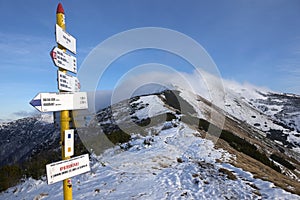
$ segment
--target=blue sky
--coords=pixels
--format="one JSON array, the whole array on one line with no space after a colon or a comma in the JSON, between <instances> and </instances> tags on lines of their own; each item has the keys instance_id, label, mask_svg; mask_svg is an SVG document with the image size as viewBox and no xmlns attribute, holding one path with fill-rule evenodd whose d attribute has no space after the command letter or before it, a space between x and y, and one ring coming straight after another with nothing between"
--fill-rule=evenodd
<instances>
[{"instance_id":1,"label":"blue sky","mask_svg":"<svg viewBox=\"0 0 300 200\"><path fill-rule=\"evenodd\" d=\"M1 120L13 119L28 115L35 110L28 103L38 92L57 92L56 73L57 68L53 64L49 55L50 50L56 45L54 30L57 3L61 2L65 10L67 31L77 38L77 58L79 67L90 51L100 43L111 36L129 29L144 27L161 27L175 30L187 35L202 45L214 60L223 78L233 80L242 83L247 82L255 85L267 87L275 91L300 94L300 0L251 0L197 1L159 0L89 1L55 1L51 0L39 1L35 0L19 1L14 0L8 1L0 0L0 17L1 21L0 38L0 90ZM117 60L114 66L121 65L142 64L150 61L160 63L164 63L173 57L166 53L157 51L143 51ZM107 75L100 89L110 90L121 75L117 67ZM182 60L174 59L173 63L176 62L184 64Z\"/></svg>"}]
</instances>

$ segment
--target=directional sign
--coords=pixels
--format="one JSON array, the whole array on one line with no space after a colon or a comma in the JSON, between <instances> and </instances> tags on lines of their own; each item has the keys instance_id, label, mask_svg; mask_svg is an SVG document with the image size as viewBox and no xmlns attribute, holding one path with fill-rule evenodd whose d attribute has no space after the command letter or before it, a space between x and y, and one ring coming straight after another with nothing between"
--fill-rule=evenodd
<instances>
[{"instance_id":1,"label":"directional sign","mask_svg":"<svg viewBox=\"0 0 300 200\"><path fill-rule=\"evenodd\" d=\"M73 53L76 54L76 39L71 35L63 30L60 26L56 24L56 42L66 48Z\"/></svg>"},{"instance_id":2,"label":"directional sign","mask_svg":"<svg viewBox=\"0 0 300 200\"><path fill-rule=\"evenodd\" d=\"M60 93L40 93L36 96L34 98L30 103L34 107L41 112L49 112L67 110L71 110L88 109L87 96L86 92L73 92L75 93L67 92L62 92Z\"/></svg>"},{"instance_id":3,"label":"directional sign","mask_svg":"<svg viewBox=\"0 0 300 200\"><path fill-rule=\"evenodd\" d=\"M83 155L79 156L66 160L64 160L46 165L47 176L47 180L48 184L52 184L72 177L86 172L90 171L89 157L87 153Z\"/></svg>"},{"instance_id":4,"label":"directional sign","mask_svg":"<svg viewBox=\"0 0 300 200\"><path fill-rule=\"evenodd\" d=\"M78 78L64 73L60 71L59 70L57 74L58 78L58 89L61 90L71 92L79 92L80 88L80 84Z\"/></svg>"},{"instance_id":5,"label":"directional sign","mask_svg":"<svg viewBox=\"0 0 300 200\"><path fill-rule=\"evenodd\" d=\"M64 69L74 73L77 73L77 64L76 59L75 57L65 53L65 52L57 47L55 47L51 50L50 55L53 61L56 66Z\"/></svg>"}]
</instances>

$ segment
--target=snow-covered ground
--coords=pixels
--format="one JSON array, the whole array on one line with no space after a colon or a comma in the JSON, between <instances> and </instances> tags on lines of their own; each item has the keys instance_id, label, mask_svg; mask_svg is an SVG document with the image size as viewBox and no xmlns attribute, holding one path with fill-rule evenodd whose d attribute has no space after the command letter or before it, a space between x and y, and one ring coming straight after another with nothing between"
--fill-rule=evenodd
<instances>
[{"instance_id":1,"label":"snow-covered ground","mask_svg":"<svg viewBox=\"0 0 300 200\"><path fill-rule=\"evenodd\" d=\"M140 119L144 119L148 117L152 117L163 113L165 113L170 109L168 109L162 105L164 105L160 98L159 97L155 95L156 96L143 96L138 100L134 102L141 105L141 103L147 105L144 109L140 109L135 111L136 116Z\"/></svg>"},{"instance_id":2,"label":"snow-covered ground","mask_svg":"<svg viewBox=\"0 0 300 200\"><path fill-rule=\"evenodd\" d=\"M119 147L110 149L100 156L91 156L91 172L76 176L72 178L73 188L73 199L87 199L91 200L106 199L201 199L286 199L290 200L300 199L299 196L292 194L274 186L272 183L253 178L252 174L235 167L225 162L231 159L236 159L227 152L221 149L215 149L214 145L211 141L194 136L198 133L181 122L175 122L178 126L167 129L161 131L159 135L143 137L139 135L134 135L129 143L131 147L127 150L123 150ZM62 182L49 185L48 186L44 177L44 180L37 180L29 179L22 183L0 194L0 199L4 199L8 200L19 199L29 200L36 199L63 199ZM221 169L225 169L231 171L237 179L231 181Z\"/></svg>"}]
</instances>

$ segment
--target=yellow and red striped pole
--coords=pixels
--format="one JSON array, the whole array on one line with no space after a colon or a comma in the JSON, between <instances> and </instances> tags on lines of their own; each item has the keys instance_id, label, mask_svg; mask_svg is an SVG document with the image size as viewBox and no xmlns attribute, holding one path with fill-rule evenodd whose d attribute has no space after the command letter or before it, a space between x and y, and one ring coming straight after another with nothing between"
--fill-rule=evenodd
<instances>
[{"instance_id":1,"label":"yellow and red striped pole","mask_svg":"<svg viewBox=\"0 0 300 200\"><path fill-rule=\"evenodd\" d=\"M65 130L68 130L69 128L69 123L71 119L70 118L68 109L63 111L61 111L60 116L61 136L62 159L62 160L66 160L71 158L69 157L65 157L64 146ZM64 30L66 30L65 19L65 15L64 10L61 3L59 3L57 7L56 16L56 21L57 25L61 27ZM64 180L63 181L63 186L64 200L72 200L72 186L71 179L66 179ZM58 44L58 48L62 49L62 50L66 51L66 49L62 46ZM66 70L60 68L58 69L64 73L66 73Z\"/></svg>"}]
</instances>

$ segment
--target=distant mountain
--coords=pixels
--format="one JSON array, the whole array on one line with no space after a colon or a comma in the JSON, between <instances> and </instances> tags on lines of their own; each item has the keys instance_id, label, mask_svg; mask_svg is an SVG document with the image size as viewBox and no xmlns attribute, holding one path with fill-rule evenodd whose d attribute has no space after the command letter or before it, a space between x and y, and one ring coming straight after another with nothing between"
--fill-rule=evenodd
<instances>
[{"instance_id":1,"label":"distant mountain","mask_svg":"<svg viewBox=\"0 0 300 200\"><path fill-rule=\"evenodd\" d=\"M46 149L54 143L59 141L60 134L53 124L53 120L50 115L43 115L45 116L30 117L17 120L0 125L0 133L1 137L0 142L0 150L1 148L0 157L0 166L14 164L23 162L29 158L30 156L43 149Z\"/></svg>"},{"instance_id":2,"label":"distant mountain","mask_svg":"<svg viewBox=\"0 0 300 200\"><path fill-rule=\"evenodd\" d=\"M32 177L37 179L46 174L45 165L58 160L61 158L60 135L60 131L54 124L52 115L47 114L45 115L38 115L33 117L29 117L2 124L0 126L0 156L0 191L5 190L6 188L15 184L22 178ZM76 140L76 155L86 151L76 133L75 142Z\"/></svg>"},{"instance_id":3,"label":"distant mountain","mask_svg":"<svg viewBox=\"0 0 300 200\"><path fill-rule=\"evenodd\" d=\"M136 96L105 108L93 115L84 117L86 126L77 129L82 142L91 153L92 172L73 178L73 196L79 199L174 199L182 198L191 199L276 199L300 199L300 130L300 116L299 107L300 97L296 95L275 93L267 90L261 90L257 88L232 84L226 86L223 108L213 104L208 100L197 94L179 87L174 90L168 90L160 91L154 94ZM42 122L37 118L26 118L1 127L1 160L3 164L19 163L29 159L33 152L54 149L59 152L59 147L50 146L59 140L59 132L50 124ZM30 179L0 194L0 198L9 199L17 199L21 196L31 199L40 198L47 196L51 199L62 199L61 184L46 185L45 181L37 181ZM8 145L11 141L16 142L18 146ZM39 144L34 143L38 140Z\"/></svg>"},{"instance_id":4,"label":"distant mountain","mask_svg":"<svg viewBox=\"0 0 300 200\"><path fill-rule=\"evenodd\" d=\"M296 105L300 105L300 96L291 94L283 94L266 91L259 91L255 89L243 89L237 92L229 89L226 100L226 111L231 115L263 132L267 137L280 144L291 149L296 152L300 153L300 108Z\"/></svg>"}]
</instances>

